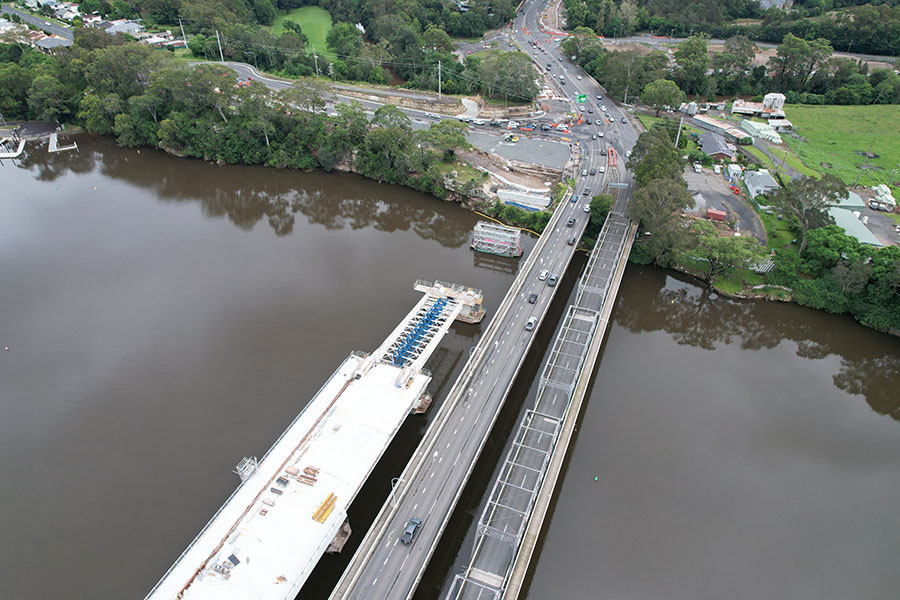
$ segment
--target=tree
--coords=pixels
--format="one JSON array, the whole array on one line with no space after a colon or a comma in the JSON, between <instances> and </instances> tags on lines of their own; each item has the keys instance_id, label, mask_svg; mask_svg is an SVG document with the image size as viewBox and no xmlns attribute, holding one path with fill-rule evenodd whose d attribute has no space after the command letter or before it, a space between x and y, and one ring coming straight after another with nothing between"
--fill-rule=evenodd
<instances>
[{"instance_id":1,"label":"tree","mask_svg":"<svg viewBox=\"0 0 900 600\"><path fill-rule=\"evenodd\" d=\"M407 133L412 130L412 122L406 114L396 106L389 104L384 104L377 109L374 113L371 122L372 126L387 128L395 128Z\"/></svg>"},{"instance_id":2,"label":"tree","mask_svg":"<svg viewBox=\"0 0 900 600\"><path fill-rule=\"evenodd\" d=\"M711 61L708 50L706 37L699 35L693 35L677 46L674 56L679 68L678 77L682 82L682 88L688 93L698 93L702 91Z\"/></svg>"},{"instance_id":3,"label":"tree","mask_svg":"<svg viewBox=\"0 0 900 600\"><path fill-rule=\"evenodd\" d=\"M527 54L519 52L502 52L485 57L477 66L477 71L485 96L500 97L520 102L532 102L536 96L538 91L533 64Z\"/></svg>"},{"instance_id":4,"label":"tree","mask_svg":"<svg viewBox=\"0 0 900 600\"><path fill-rule=\"evenodd\" d=\"M833 175L827 174L820 179L812 177L802 177L772 192L770 201L774 209L785 218L789 218L801 232L800 256L804 255L807 245L807 233L812 229L829 224L833 221L827 212L828 207L836 204L847 195L847 186Z\"/></svg>"},{"instance_id":5,"label":"tree","mask_svg":"<svg viewBox=\"0 0 900 600\"><path fill-rule=\"evenodd\" d=\"M641 102L655 109L657 117L661 110L667 107L678 108L684 100L685 95L672 80L659 79L646 84L640 96Z\"/></svg>"},{"instance_id":6,"label":"tree","mask_svg":"<svg viewBox=\"0 0 900 600\"><path fill-rule=\"evenodd\" d=\"M293 85L280 91L278 95L282 103L287 106L309 112L318 112L325 108L325 95L328 89L328 84L320 80L313 78L305 78L298 81Z\"/></svg>"},{"instance_id":7,"label":"tree","mask_svg":"<svg viewBox=\"0 0 900 600\"><path fill-rule=\"evenodd\" d=\"M64 119L72 113L71 107L72 99L68 91L54 75L45 74L35 77L28 91L27 103L32 115L39 120L54 121Z\"/></svg>"},{"instance_id":8,"label":"tree","mask_svg":"<svg viewBox=\"0 0 900 600\"><path fill-rule=\"evenodd\" d=\"M732 237L719 237L718 232L709 221L697 220L691 228L697 233L696 246L682 253L685 261L695 258L704 259L708 265L706 272L703 277L707 286L711 286L718 277L731 271L736 268L745 268L752 264L760 261L766 254L765 250L752 236Z\"/></svg>"},{"instance_id":9,"label":"tree","mask_svg":"<svg viewBox=\"0 0 900 600\"><path fill-rule=\"evenodd\" d=\"M714 60L716 67L727 75L732 75L749 71L752 66L752 62L755 57L756 47L754 43L744 35L737 35L728 38L725 42L723 51L715 56Z\"/></svg>"},{"instance_id":10,"label":"tree","mask_svg":"<svg viewBox=\"0 0 900 600\"><path fill-rule=\"evenodd\" d=\"M355 57L357 53L363 44L363 38L361 33L355 26L345 22L340 22L335 24L329 32L326 38L326 42L329 48L342 57Z\"/></svg>"},{"instance_id":11,"label":"tree","mask_svg":"<svg viewBox=\"0 0 900 600\"><path fill-rule=\"evenodd\" d=\"M422 41L425 47L435 51L442 50L448 52L454 51L457 47L449 36L442 28L430 24L422 35Z\"/></svg>"},{"instance_id":12,"label":"tree","mask_svg":"<svg viewBox=\"0 0 900 600\"><path fill-rule=\"evenodd\" d=\"M651 234L642 244L645 250L655 263L667 267L672 258L691 245L690 241L691 233L685 226L680 216L681 211L693 206L694 201L683 184L679 181L668 179L657 179L639 187L635 191L626 211L632 219L641 223L642 229Z\"/></svg>"},{"instance_id":13,"label":"tree","mask_svg":"<svg viewBox=\"0 0 900 600\"><path fill-rule=\"evenodd\" d=\"M456 151L470 148L471 146L466 138L467 126L463 123L456 120L445 119L431 125L427 131L426 140L434 147L443 153L443 161L449 161L453 159Z\"/></svg>"},{"instance_id":14,"label":"tree","mask_svg":"<svg viewBox=\"0 0 900 600\"><path fill-rule=\"evenodd\" d=\"M79 104L78 119L88 131L104 135L114 134L114 124L116 115L123 111L123 104L120 98L114 94L109 94L102 98L94 94L89 93L84 96Z\"/></svg>"},{"instance_id":15,"label":"tree","mask_svg":"<svg viewBox=\"0 0 900 600\"><path fill-rule=\"evenodd\" d=\"M32 83L31 74L16 63L8 63L0 65L0 113L7 119L23 119L27 118L28 105L27 100L28 91Z\"/></svg>"},{"instance_id":16,"label":"tree","mask_svg":"<svg viewBox=\"0 0 900 600\"><path fill-rule=\"evenodd\" d=\"M786 90L802 90L813 71L833 53L833 49L827 40L819 39L809 42L789 33L784 36L782 44L778 47L776 55L769 59L769 66L774 72L775 83Z\"/></svg>"},{"instance_id":17,"label":"tree","mask_svg":"<svg viewBox=\"0 0 900 600\"><path fill-rule=\"evenodd\" d=\"M638 187L646 185L652 180L667 179L677 182L684 187L685 185L682 175L683 171L682 161L677 150L667 137L664 131L661 131L658 137L658 142L648 148L644 154L636 161L634 155L628 163L633 172Z\"/></svg>"}]
</instances>

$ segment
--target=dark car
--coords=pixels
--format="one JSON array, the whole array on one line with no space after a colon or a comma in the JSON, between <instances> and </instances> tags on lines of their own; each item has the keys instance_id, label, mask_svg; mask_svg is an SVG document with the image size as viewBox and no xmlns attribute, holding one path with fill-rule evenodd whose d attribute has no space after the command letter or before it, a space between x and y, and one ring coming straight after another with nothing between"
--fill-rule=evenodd
<instances>
[{"instance_id":1,"label":"dark car","mask_svg":"<svg viewBox=\"0 0 900 600\"><path fill-rule=\"evenodd\" d=\"M411 518L407 524L400 538L400 540L403 544L408 545L412 543L421 525L421 520L418 518Z\"/></svg>"},{"instance_id":2,"label":"dark car","mask_svg":"<svg viewBox=\"0 0 900 600\"><path fill-rule=\"evenodd\" d=\"M596 170L597 169L593 168L591 169L590 170L590 175L592 176L596 175Z\"/></svg>"},{"instance_id":3,"label":"dark car","mask_svg":"<svg viewBox=\"0 0 900 600\"><path fill-rule=\"evenodd\" d=\"M553 287L555 286L558 280L558 276L554 274L549 277L547 284L548 286Z\"/></svg>"},{"instance_id":4,"label":"dark car","mask_svg":"<svg viewBox=\"0 0 900 600\"><path fill-rule=\"evenodd\" d=\"M592 124L592 120L589 118L588 117L585 121L587 125L591 125Z\"/></svg>"},{"instance_id":5,"label":"dark car","mask_svg":"<svg viewBox=\"0 0 900 600\"><path fill-rule=\"evenodd\" d=\"M588 109L588 113L591 114L593 114L593 112L592 108L589 107Z\"/></svg>"},{"instance_id":6,"label":"dark car","mask_svg":"<svg viewBox=\"0 0 900 600\"><path fill-rule=\"evenodd\" d=\"M544 131L551 131L552 127L548 124L542 124L541 126L541 130Z\"/></svg>"},{"instance_id":7,"label":"dark car","mask_svg":"<svg viewBox=\"0 0 900 600\"><path fill-rule=\"evenodd\" d=\"M600 154L603 156L607 156L607 152L605 148L603 148L602 150L601 148Z\"/></svg>"},{"instance_id":8,"label":"dark car","mask_svg":"<svg viewBox=\"0 0 900 600\"><path fill-rule=\"evenodd\" d=\"M538 294L534 293L533 293L529 296L528 301L529 303L534 304L536 301L538 297Z\"/></svg>"},{"instance_id":9,"label":"dark car","mask_svg":"<svg viewBox=\"0 0 900 600\"><path fill-rule=\"evenodd\" d=\"M567 227L573 227L576 221L574 218L570 218L567 222Z\"/></svg>"}]
</instances>

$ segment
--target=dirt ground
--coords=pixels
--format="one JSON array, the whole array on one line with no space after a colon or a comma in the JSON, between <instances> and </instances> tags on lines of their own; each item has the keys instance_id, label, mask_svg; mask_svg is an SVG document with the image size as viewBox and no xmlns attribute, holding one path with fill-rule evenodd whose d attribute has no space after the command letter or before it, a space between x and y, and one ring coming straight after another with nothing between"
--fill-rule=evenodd
<instances>
[{"instance_id":1,"label":"dirt ground","mask_svg":"<svg viewBox=\"0 0 900 600\"><path fill-rule=\"evenodd\" d=\"M514 183L533 189L540 189L549 188L548 183L551 185L559 180L559 176L558 172L554 175L548 173L547 177L541 177L536 175L507 169L506 165L499 162L483 152L475 151L459 152L460 158L475 167L481 167L493 173L497 173L506 179Z\"/></svg>"},{"instance_id":2,"label":"dirt ground","mask_svg":"<svg viewBox=\"0 0 900 600\"><path fill-rule=\"evenodd\" d=\"M755 236L763 244L767 243L767 237L761 220L754 210L742 196L733 194L730 189L730 185L722 175L716 175L711 168L703 168L701 173L695 173L690 165L684 169L684 176L688 184L688 190L694 198L696 203L692 212L705 217L707 207L726 211L728 219L736 219L738 231Z\"/></svg>"},{"instance_id":3,"label":"dirt ground","mask_svg":"<svg viewBox=\"0 0 900 600\"><path fill-rule=\"evenodd\" d=\"M630 50L635 51L642 56L649 54L654 48L642 43L638 43L628 42L629 43L618 42L614 40L606 39L602 39L602 46L608 50L615 50L619 51Z\"/></svg>"}]
</instances>

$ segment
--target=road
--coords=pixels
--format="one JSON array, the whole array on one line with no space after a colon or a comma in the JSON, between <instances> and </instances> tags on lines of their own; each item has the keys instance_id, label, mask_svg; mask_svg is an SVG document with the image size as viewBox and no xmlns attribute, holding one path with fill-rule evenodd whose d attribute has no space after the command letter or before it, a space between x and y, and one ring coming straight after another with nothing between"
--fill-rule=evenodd
<instances>
[{"instance_id":1,"label":"road","mask_svg":"<svg viewBox=\"0 0 900 600\"><path fill-rule=\"evenodd\" d=\"M72 28L60 25L54 22L43 19L30 13L13 8L11 5L3 4L0 12L7 14L18 14L24 22L35 26L47 32L69 40L73 40L74 36Z\"/></svg>"},{"instance_id":2,"label":"road","mask_svg":"<svg viewBox=\"0 0 900 600\"><path fill-rule=\"evenodd\" d=\"M581 237L589 217L585 210L589 197L582 194L590 187L593 193L601 192L606 174L577 178L575 202L566 202L559 207L532 254L527 258L520 274L477 349L470 377L461 379L448 396L440 419L435 423L398 485L398 490L385 507L335 591L331 598L376 599L404 599L412 595L471 472L534 336L525 326L530 318L543 319L555 289L540 277L543 270L554 276L563 276L575 249L568 240ZM581 169L588 170L606 165L610 157L599 154L602 148L613 148L622 158L636 140L636 134L625 112L607 98L604 90L591 78L579 70L582 80L572 79L561 92L574 101L578 94L586 94L592 99L594 114L599 114L596 97L600 95L609 112L609 124L574 127L570 135L577 139L582 155ZM515 23L515 35L522 48L530 48L528 40L535 40L546 49L536 54L559 65L562 57L549 36L540 34L538 19L547 0L528 0L522 7ZM422 520L422 525L414 544L404 545L399 540L407 521L414 516ZM534 305L528 302L530 294L538 294ZM605 133L604 138L592 139L592 134ZM570 74L579 68L570 64ZM525 34L523 25L535 35Z\"/></svg>"}]
</instances>

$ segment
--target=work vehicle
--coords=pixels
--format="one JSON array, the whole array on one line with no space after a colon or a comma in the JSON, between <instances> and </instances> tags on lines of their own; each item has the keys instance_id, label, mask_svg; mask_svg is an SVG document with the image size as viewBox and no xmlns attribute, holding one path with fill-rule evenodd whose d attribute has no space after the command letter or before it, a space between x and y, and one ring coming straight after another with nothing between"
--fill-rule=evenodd
<instances>
[{"instance_id":1,"label":"work vehicle","mask_svg":"<svg viewBox=\"0 0 900 600\"><path fill-rule=\"evenodd\" d=\"M535 327L537 322L537 318L535 317L530 317L526 323L525 325L525 329L526 331L530 331L534 330Z\"/></svg>"},{"instance_id":2,"label":"work vehicle","mask_svg":"<svg viewBox=\"0 0 900 600\"><path fill-rule=\"evenodd\" d=\"M421 520L418 518L411 518L408 522L400 538L401 542L406 545L410 545L414 540L421 525Z\"/></svg>"}]
</instances>

